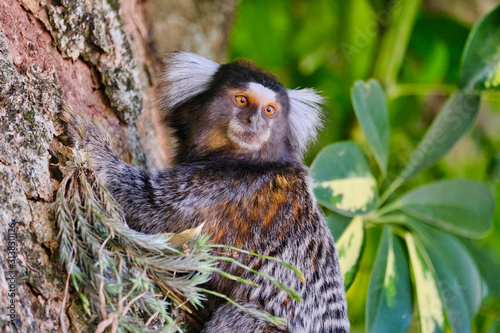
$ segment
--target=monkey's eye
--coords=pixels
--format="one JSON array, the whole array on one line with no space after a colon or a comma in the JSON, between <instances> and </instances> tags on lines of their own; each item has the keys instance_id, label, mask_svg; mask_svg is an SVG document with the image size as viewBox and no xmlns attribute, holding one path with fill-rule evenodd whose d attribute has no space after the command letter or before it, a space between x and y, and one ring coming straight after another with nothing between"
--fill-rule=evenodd
<instances>
[{"instance_id":1,"label":"monkey's eye","mask_svg":"<svg viewBox=\"0 0 500 333\"><path fill-rule=\"evenodd\" d=\"M239 95L235 96L235 101L236 105L240 106L244 106L248 104L248 101L246 97L242 95Z\"/></svg>"},{"instance_id":2,"label":"monkey's eye","mask_svg":"<svg viewBox=\"0 0 500 333\"><path fill-rule=\"evenodd\" d=\"M276 115L276 111L275 107L274 107L270 105L265 109L266 116L267 115L269 117L274 117Z\"/></svg>"}]
</instances>

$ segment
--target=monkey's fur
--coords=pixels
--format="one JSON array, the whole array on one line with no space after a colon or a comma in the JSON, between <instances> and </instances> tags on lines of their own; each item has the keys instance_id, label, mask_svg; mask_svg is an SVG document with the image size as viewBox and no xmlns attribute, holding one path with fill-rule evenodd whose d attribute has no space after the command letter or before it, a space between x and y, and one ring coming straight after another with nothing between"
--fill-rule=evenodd
<instances>
[{"instance_id":1,"label":"monkey's fur","mask_svg":"<svg viewBox=\"0 0 500 333\"><path fill-rule=\"evenodd\" d=\"M211 300L209 307L213 314L202 332L209 333L236 332L240 333L279 332L349 332L343 280L333 239L313 196L309 171L300 161L302 153L316 134L316 129L320 124L319 104L323 100L312 89L287 90L270 74L246 62L237 62L221 66L200 56L180 52L171 55L164 76L165 85L160 103L166 125L171 128L177 142L176 165L163 171L145 171L125 163L114 150L105 131L98 125L66 115L66 121L78 132L79 140L89 155L97 175L123 207L129 227L147 233L178 232L204 224L203 232L212 235L212 242L230 245L261 254L279 258L297 267L304 273L305 283L300 280L293 271L276 262L241 254L238 259L254 269L271 275L292 288L303 298L300 304L265 279L228 263L221 263L223 270L258 283L257 287L244 284L214 274L207 287L228 296L245 307L267 312L286 319L286 324L277 326L224 302Z\"/></svg>"}]
</instances>

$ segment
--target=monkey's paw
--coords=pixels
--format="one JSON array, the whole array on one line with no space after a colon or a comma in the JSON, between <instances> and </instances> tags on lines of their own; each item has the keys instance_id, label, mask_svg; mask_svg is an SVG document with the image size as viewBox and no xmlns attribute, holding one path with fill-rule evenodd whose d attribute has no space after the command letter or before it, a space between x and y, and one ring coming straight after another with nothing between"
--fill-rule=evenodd
<instances>
[{"instance_id":1,"label":"monkey's paw","mask_svg":"<svg viewBox=\"0 0 500 333\"><path fill-rule=\"evenodd\" d=\"M72 108L68 105L63 105L62 110L59 115L59 118L65 127L66 133L62 136L61 140L69 140L68 145L74 146L76 142L83 146L93 143L109 144L110 140L109 134L104 129L101 125L94 122L85 117L83 117L74 112Z\"/></svg>"},{"instance_id":2,"label":"monkey's paw","mask_svg":"<svg viewBox=\"0 0 500 333\"><path fill-rule=\"evenodd\" d=\"M63 105L62 110L59 115L59 117L65 129L65 133L59 137L60 141L67 146L73 147L84 152L93 166L97 167L100 161L105 158L114 153L111 144L110 136L101 125L90 120L75 113L71 107L67 105Z\"/></svg>"}]
</instances>

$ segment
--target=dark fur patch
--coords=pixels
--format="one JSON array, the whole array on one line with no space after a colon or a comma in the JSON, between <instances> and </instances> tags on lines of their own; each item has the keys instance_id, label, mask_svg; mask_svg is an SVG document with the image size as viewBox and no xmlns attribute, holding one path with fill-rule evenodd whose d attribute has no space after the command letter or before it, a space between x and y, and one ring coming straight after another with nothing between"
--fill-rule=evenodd
<instances>
[{"instance_id":1,"label":"dark fur patch","mask_svg":"<svg viewBox=\"0 0 500 333\"><path fill-rule=\"evenodd\" d=\"M260 68L251 62L246 60L240 60L235 62L223 65L219 69L215 74L210 85L210 91L224 86L231 87L241 87L250 82L258 83L274 91L279 95L286 94L286 90L284 87L273 74Z\"/></svg>"}]
</instances>

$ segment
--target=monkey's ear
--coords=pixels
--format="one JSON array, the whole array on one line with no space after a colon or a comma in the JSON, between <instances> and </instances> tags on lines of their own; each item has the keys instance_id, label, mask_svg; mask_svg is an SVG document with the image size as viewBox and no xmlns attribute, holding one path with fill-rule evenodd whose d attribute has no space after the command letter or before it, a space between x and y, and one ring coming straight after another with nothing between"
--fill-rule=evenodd
<instances>
[{"instance_id":1,"label":"monkey's ear","mask_svg":"<svg viewBox=\"0 0 500 333\"><path fill-rule=\"evenodd\" d=\"M166 85L162 93L162 100L164 108L171 109L185 102L200 93L206 90L213 76L217 71L220 65L210 60L198 55L186 52L174 52L169 54L166 61L166 68L162 77Z\"/></svg>"},{"instance_id":2,"label":"monkey's ear","mask_svg":"<svg viewBox=\"0 0 500 333\"><path fill-rule=\"evenodd\" d=\"M324 98L318 94L319 93L313 89L308 88L304 89L287 90L290 102L290 112L289 117L291 134L290 132L290 141L298 150L300 154L303 154L306 150L309 144L316 139L317 133L322 126L322 120L321 105L324 101Z\"/></svg>"}]
</instances>

